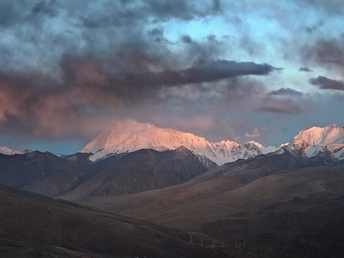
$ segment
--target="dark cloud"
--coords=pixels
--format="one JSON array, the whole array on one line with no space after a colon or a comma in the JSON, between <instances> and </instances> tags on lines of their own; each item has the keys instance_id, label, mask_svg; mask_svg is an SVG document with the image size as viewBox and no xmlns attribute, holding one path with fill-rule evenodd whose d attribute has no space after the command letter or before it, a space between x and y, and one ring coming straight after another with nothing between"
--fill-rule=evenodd
<instances>
[{"instance_id":1,"label":"dark cloud","mask_svg":"<svg viewBox=\"0 0 344 258\"><path fill-rule=\"evenodd\" d=\"M312 72L314 71L307 67L301 67L300 66L299 71L304 72Z\"/></svg>"},{"instance_id":2,"label":"dark cloud","mask_svg":"<svg viewBox=\"0 0 344 258\"><path fill-rule=\"evenodd\" d=\"M87 1L88 8L90 8L86 14L80 15L81 24L85 27L93 29L115 26L125 26L137 24L139 25L142 22L149 22L153 19L154 23L169 21L167 20L174 19L188 21L199 18L203 18L217 13L221 8L220 2L216 0L205 2L203 6L200 6L192 2L181 0L146 0L144 1L136 0L134 1L123 1L119 2L115 1L103 2L104 7L106 8L102 14L91 12L92 6ZM85 2L81 2L77 5L85 5Z\"/></svg>"},{"instance_id":3,"label":"dark cloud","mask_svg":"<svg viewBox=\"0 0 344 258\"><path fill-rule=\"evenodd\" d=\"M192 38L188 35L183 35L181 38L181 40L182 42L187 44L192 43Z\"/></svg>"},{"instance_id":4,"label":"dark cloud","mask_svg":"<svg viewBox=\"0 0 344 258\"><path fill-rule=\"evenodd\" d=\"M283 96L302 96L303 94L302 92L289 88L280 88L280 89L269 92L268 95L272 95Z\"/></svg>"},{"instance_id":5,"label":"dark cloud","mask_svg":"<svg viewBox=\"0 0 344 258\"><path fill-rule=\"evenodd\" d=\"M299 1L299 0L296 2L303 4L307 4L305 5L309 8L313 8L315 7L320 10L325 11L329 14L342 14L344 10L344 6L342 5L340 1L336 0L323 1L321 0L303 0Z\"/></svg>"},{"instance_id":6,"label":"dark cloud","mask_svg":"<svg viewBox=\"0 0 344 258\"><path fill-rule=\"evenodd\" d=\"M97 127L95 121L115 117L125 109L137 109L146 110L148 102L155 104L161 101L164 88L174 86L182 87L186 84L214 82L243 75L265 75L275 70L272 66L265 64L243 63L218 59L219 53L224 53L220 41L198 40L189 40L191 44L186 44L177 50L169 47L174 44L166 38L164 24L169 21L185 21L206 19L221 11L221 2L217 0L206 1L200 5L192 1L176 0L92 1L77 0L71 1L40 0L38 1L0 1L0 95L0 133L19 133L39 137L49 136L55 139L74 136L83 137L93 134Z\"/></svg>"},{"instance_id":7,"label":"dark cloud","mask_svg":"<svg viewBox=\"0 0 344 258\"><path fill-rule=\"evenodd\" d=\"M164 33L164 29L161 27L156 27L156 28L149 30L148 33L149 35L154 36L163 37Z\"/></svg>"},{"instance_id":8,"label":"dark cloud","mask_svg":"<svg viewBox=\"0 0 344 258\"><path fill-rule=\"evenodd\" d=\"M207 40L210 42L217 42L216 35L210 34L212 35L208 35Z\"/></svg>"},{"instance_id":9,"label":"dark cloud","mask_svg":"<svg viewBox=\"0 0 344 258\"><path fill-rule=\"evenodd\" d=\"M168 70L160 72L151 72L143 74L130 75L123 80L128 82L129 85L144 85L152 87L157 86L170 86L194 83L211 82L246 75L267 75L275 70L280 69L267 64L258 64L251 62L241 62L222 60L216 60L194 65L186 69L174 71Z\"/></svg>"},{"instance_id":10,"label":"dark cloud","mask_svg":"<svg viewBox=\"0 0 344 258\"><path fill-rule=\"evenodd\" d=\"M215 14L221 6L219 1L205 1L201 6L193 2L181 0L159 0L111 1L83 1L79 0L71 1L45 1L0 1L0 26L6 27L7 31L2 31L0 35L2 39L0 46L0 65L8 70L15 69L23 71L30 70L35 71L44 69L45 73L54 72L58 74L58 66L64 56L85 57L119 60L126 53L131 52L135 55L153 58L160 54L159 59L169 59L170 66L176 57L169 55L166 45L171 43L164 37L163 27L160 22L197 19L204 19ZM195 56L195 60L209 50L203 50L206 46L201 44L195 51L203 53ZM194 60L184 58L192 63ZM23 48L22 42L26 42Z\"/></svg>"},{"instance_id":11,"label":"dark cloud","mask_svg":"<svg viewBox=\"0 0 344 258\"><path fill-rule=\"evenodd\" d=\"M267 75L275 70L279 69L267 64L256 64L252 62L241 62L222 60L215 60L201 63L197 63L188 68L179 70L164 70L159 72L147 71L146 70L139 72L135 69L127 70L127 72L115 73L116 65L109 64L102 66L100 62L92 61L87 63L85 60L80 61L70 60L67 59L63 64L66 81L69 85L79 85L84 89L90 88L114 94L119 97L132 98L141 98L146 95L149 96L155 96L158 91L163 87L175 86L179 86L187 84L194 84L214 82L239 76L256 75Z\"/></svg>"},{"instance_id":12,"label":"dark cloud","mask_svg":"<svg viewBox=\"0 0 344 258\"><path fill-rule=\"evenodd\" d=\"M221 0L213 0L213 8L212 8L215 13L217 12L221 12L222 11Z\"/></svg>"},{"instance_id":13,"label":"dark cloud","mask_svg":"<svg viewBox=\"0 0 344 258\"><path fill-rule=\"evenodd\" d=\"M143 6L142 10L137 10L137 14L141 12L139 11L143 11L143 15L151 15L155 17L159 20L164 21L168 19L175 18L183 20L191 20L197 18L201 18L210 15L215 14L222 9L221 8L220 1L218 0L209 1L205 2L203 6L196 5L195 2L186 1L182 0L173 0L175 1L167 0L145 0Z\"/></svg>"},{"instance_id":14,"label":"dark cloud","mask_svg":"<svg viewBox=\"0 0 344 258\"><path fill-rule=\"evenodd\" d=\"M323 66L328 64L338 66L342 69L344 65L344 37L339 37L337 38L321 38L317 40L314 44L307 44L301 51L302 54L305 60L309 61L310 60L314 61L319 65Z\"/></svg>"},{"instance_id":15,"label":"dark cloud","mask_svg":"<svg viewBox=\"0 0 344 258\"><path fill-rule=\"evenodd\" d=\"M250 102L258 93L253 90L258 89L240 77L250 75L267 75L277 69L267 64L258 64L251 62L239 62L223 60L216 60L195 64L186 69L172 70L163 70L159 72L154 72L146 69L152 61L143 58L142 64L136 64L132 67L124 66L115 62L89 58L78 59L65 57L61 63L62 80L39 74L18 74L11 75L0 74L0 129L1 133L18 133L30 135L37 137L48 137L58 139L73 137L87 137L96 131L95 126L88 130L86 124L104 116L113 115L126 109L139 108L144 109L148 102L153 105L168 100L172 106L177 105L180 97L172 94L167 100L163 95L166 88L177 88L182 97L188 90L186 85L193 85L192 95L183 104L184 108L188 103L198 103L191 100L195 94L201 94L200 100L208 105L214 104L218 101L224 105L228 102L233 106ZM199 104L192 108L200 109Z\"/></svg>"},{"instance_id":16,"label":"dark cloud","mask_svg":"<svg viewBox=\"0 0 344 258\"><path fill-rule=\"evenodd\" d=\"M272 72L276 70L281 70L281 68L277 68L265 63L263 64L257 64L253 62L241 62L222 60L216 60L208 62L205 63L197 64L183 71L181 71L183 76L189 78L193 82L198 82L207 81L205 82L215 81L221 79L230 78L238 76L249 75L267 75Z\"/></svg>"},{"instance_id":17,"label":"dark cloud","mask_svg":"<svg viewBox=\"0 0 344 258\"><path fill-rule=\"evenodd\" d=\"M319 76L316 78L311 78L309 81L310 84L317 86L321 89L328 89L344 91L344 81L330 79L324 76Z\"/></svg>"},{"instance_id":18,"label":"dark cloud","mask_svg":"<svg viewBox=\"0 0 344 258\"><path fill-rule=\"evenodd\" d=\"M164 28L161 26L150 30L147 32L148 36L150 36L155 42L160 43L168 43L168 40L165 38L164 33Z\"/></svg>"},{"instance_id":19,"label":"dark cloud","mask_svg":"<svg viewBox=\"0 0 344 258\"><path fill-rule=\"evenodd\" d=\"M304 112L304 110L302 107L295 103L290 99L278 99L269 97L265 97L267 98L262 99L258 105L256 106L256 110L260 112L278 113L294 115L299 114Z\"/></svg>"},{"instance_id":20,"label":"dark cloud","mask_svg":"<svg viewBox=\"0 0 344 258\"><path fill-rule=\"evenodd\" d=\"M311 33L316 30L320 27L324 26L323 25L323 22L321 21L315 25L306 27L306 31L310 33Z\"/></svg>"},{"instance_id":21,"label":"dark cloud","mask_svg":"<svg viewBox=\"0 0 344 258\"><path fill-rule=\"evenodd\" d=\"M41 1L35 4L32 9L32 14L38 14L42 13L48 15L52 17L57 16L58 12L58 11L56 8L56 0L41 0Z\"/></svg>"}]
</instances>

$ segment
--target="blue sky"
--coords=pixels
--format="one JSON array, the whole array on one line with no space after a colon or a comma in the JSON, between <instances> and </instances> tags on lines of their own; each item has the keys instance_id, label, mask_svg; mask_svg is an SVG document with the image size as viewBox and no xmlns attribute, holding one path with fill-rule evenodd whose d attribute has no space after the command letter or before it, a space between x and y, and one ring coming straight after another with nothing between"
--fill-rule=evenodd
<instances>
[{"instance_id":1,"label":"blue sky","mask_svg":"<svg viewBox=\"0 0 344 258\"><path fill-rule=\"evenodd\" d=\"M241 142L254 140L266 145L277 145L290 141L297 132L312 126L340 125L344 124L344 31L344 4L337 0L244 1L218 0L190 1L176 0L93 1L89 0L57 1L52 0L24 1L0 1L0 146L7 146L13 149L36 149L60 154L75 153L102 131L110 129L114 121L127 118L194 133L214 142L225 139Z\"/></svg>"}]
</instances>

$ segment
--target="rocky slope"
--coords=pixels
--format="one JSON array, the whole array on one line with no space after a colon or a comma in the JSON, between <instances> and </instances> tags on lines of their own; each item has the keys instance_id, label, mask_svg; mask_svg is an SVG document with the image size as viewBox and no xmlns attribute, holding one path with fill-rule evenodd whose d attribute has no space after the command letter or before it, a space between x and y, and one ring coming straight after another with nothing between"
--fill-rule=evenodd
<instances>
[{"instance_id":1,"label":"rocky slope","mask_svg":"<svg viewBox=\"0 0 344 258\"><path fill-rule=\"evenodd\" d=\"M0 154L0 164L1 168L0 177L0 183L9 186L17 188L21 188L30 183L41 178L45 178L55 174L57 174L72 171L70 170L76 169L77 165L73 162L56 156L48 152L43 153L41 152L35 151L30 153L19 155L8 155Z\"/></svg>"}]
</instances>

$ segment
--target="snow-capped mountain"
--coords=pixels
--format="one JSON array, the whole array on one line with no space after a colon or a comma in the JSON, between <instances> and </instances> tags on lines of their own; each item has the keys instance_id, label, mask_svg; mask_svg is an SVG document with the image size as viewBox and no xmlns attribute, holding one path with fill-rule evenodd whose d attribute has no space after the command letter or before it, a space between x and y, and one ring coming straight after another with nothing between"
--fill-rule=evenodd
<instances>
[{"instance_id":1,"label":"snow-capped mountain","mask_svg":"<svg viewBox=\"0 0 344 258\"><path fill-rule=\"evenodd\" d=\"M333 126L319 127L313 127L307 130L300 131L299 134L295 136L288 146L292 150L294 150L300 153L306 157L314 157L323 154L329 154L333 158L339 160L344 160L344 127L338 127L331 125Z\"/></svg>"},{"instance_id":2,"label":"snow-capped mountain","mask_svg":"<svg viewBox=\"0 0 344 258\"><path fill-rule=\"evenodd\" d=\"M23 154L31 152L30 150L13 150L5 146L0 146L0 153L3 154L8 155Z\"/></svg>"},{"instance_id":3,"label":"snow-capped mountain","mask_svg":"<svg viewBox=\"0 0 344 258\"><path fill-rule=\"evenodd\" d=\"M245 159L275 151L278 149L272 146L265 147L260 144L253 141L241 145L233 141L209 142L205 138L194 135L190 133L181 132L173 129L165 128L160 128L148 123L139 123L133 120L123 120L115 123L114 127L108 132L101 134L83 148L80 152L89 153L94 153L90 158L91 161L102 159L110 155L115 154L131 152L141 149L154 149L160 151L176 149L181 146L185 147L201 158L206 157L212 161L219 165L239 159Z\"/></svg>"}]
</instances>

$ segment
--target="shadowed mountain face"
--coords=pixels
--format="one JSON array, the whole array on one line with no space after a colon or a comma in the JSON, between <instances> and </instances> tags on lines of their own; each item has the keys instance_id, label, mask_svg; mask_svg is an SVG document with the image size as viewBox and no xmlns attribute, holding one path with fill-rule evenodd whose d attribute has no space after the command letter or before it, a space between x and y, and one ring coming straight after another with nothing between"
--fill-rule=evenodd
<instances>
[{"instance_id":1,"label":"shadowed mountain face","mask_svg":"<svg viewBox=\"0 0 344 258\"><path fill-rule=\"evenodd\" d=\"M102 160L93 163L88 160L89 154L81 153L63 157L58 157L50 153L33 152L21 155L6 155L0 154L0 183L8 186L30 191L52 197L64 194L64 197L70 199L78 199L94 195L110 195L132 193L155 189L183 183L208 170L193 153L183 147L179 147L177 150L160 152L151 150L142 150L127 154L122 154L114 155ZM209 160L206 160L212 166L216 165Z\"/></svg>"},{"instance_id":2,"label":"shadowed mountain face","mask_svg":"<svg viewBox=\"0 0 344 258\"><path fill-rule=\"evenodd\" d=\"M7 188L0 185L0 257L7 257L177 257L228 257L229 250L224 248L215 251L208 247L203 247L196 244L190 245L188 232L179 230L116 214L59 200L54 199L31 193ZM205 236L205 243L211 240Z\"/></svg>"},{"instance_id":3,"label":"shadowed mountain face","mask_svg":"<svg viewBox=\"0 0 344 258\"><path fill-rule=\"evenodd\" d=\"M99 172L91 178L63 196L63 198L72 200L84 198L90 196L120 195L141 192L148 190L157 189L183 183L207 171L207 169L192 152L183 147L179 147L178 149L171 151L160 152L152 150L141 150L128 154L119 160Z\"/></svg>"},{"instance_id":4,"label":"shadowed mountain face","mask_svg":"<svg viewBox=\"0 0 344 258\"><path fill-rule=\"evenodd\" d=\"M1 168L0 175L0 183L8 186L30 191L49 196L55 196L66 192L72 189L89 178L100 170L111 164L124 155L114 156L110 158L94 164L88 161L89 154L83 154L79 153L64 157L58 157L48 152L42 153L37 151L26 154L18 155L4 155L0 154L0 164Z\"/></svg>"},{"instance_id":5,"label":"shadowed mountain face","mask_svg":"<svg viewBox=\"0 0 344 258\"><path fill-rule=\"evenodd\" d=\"M48 152L44 153L43 153L37 151L20 155L4 155L0 154L0 164L1 168L0 177L0 183L9 186L17 188L28 189L52 196L59 192L69 190L71 186L75 183L82 174L81 172L72 173L78 166L77 162L58 157ZM85 156L87 159L87 155L84 154L79 156ZM29 186L31 185L36 185L36 187Z\"/></svg>"},{"instance_id":6,"label":"shadowed mountain face","mask_svg":"<svg viewBox=\"0 0 344 258\"><path fill-rule=\"evenodd\" d=\"M73 166L70 168L65 168L65 170L60 171L48 175L44 175L21 187L21 189L53 197L67 192L76 187L82 183L86 181L103 169L117 161L125 155L123 154L115 155L96 163L90 163L88 160L88 155L78 153L70 156L65 157L62 160L62 164L67 161L68 162L72 162ZM42 169L49 170L50 166L42 166Z\"/></svg>"}]
</instances>

